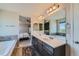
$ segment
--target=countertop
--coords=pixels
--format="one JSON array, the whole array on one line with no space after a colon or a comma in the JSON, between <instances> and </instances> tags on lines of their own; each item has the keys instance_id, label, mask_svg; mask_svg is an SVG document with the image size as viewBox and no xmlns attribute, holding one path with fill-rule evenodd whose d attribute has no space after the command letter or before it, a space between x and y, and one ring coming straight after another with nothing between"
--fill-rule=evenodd
<instances>
[{"instance_id":1,"label":"countertop","mask_svg":"<svg viewBox=\"0 0 79 59\"><path fill-rule=\"evenodd\" d=\"M66 43L66 37L65 36L53 35L47 35L51 38L53 38L61 41L65 43Z\"/></svg>"},{"instance_id":2,"label":"countertop","mask_svg":"<svg viewBox=\"0 0 79 59\"><path fill-rule=\"evenodd\" d=\"M32 35L42 41L46 43L52 47L55 48L66 44L66 43L59 40L55 38L51 39L50 40L49 36L44 34L33 32Z\"/></svg>"},{"instance_id":3,"label":"countertop","mask_svg":"<svg viewBox=\"0 0 79 59\"><path fill-rule=\"evenodd\" d=\"M17 40L9 40L7 41L0 41L0 56L10 56L11 55L16 44Z\"/></svg>"}]
</instances>

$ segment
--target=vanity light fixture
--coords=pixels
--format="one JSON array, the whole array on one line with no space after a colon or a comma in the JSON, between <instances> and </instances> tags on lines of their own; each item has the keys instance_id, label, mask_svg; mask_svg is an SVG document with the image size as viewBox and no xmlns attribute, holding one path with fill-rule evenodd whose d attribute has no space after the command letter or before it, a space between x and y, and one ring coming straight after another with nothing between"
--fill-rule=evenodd
<instances>
[{"instance_id":1,"label":"vanity light fixture","mask_svg":"<svg viewBox=\"0 0 79 59\"><path fill-rule=\"evenodd\" d=\"M48 7L47 13L51 12L53 10L51 6L49 9Z\"/></svg>"},{"instance_id":2,"label":"vanity light fixture","mask_svg":"<svg viewBox=\"0 0 79 59\"><path fill-rule=\"evenodd\" d=\"M57 4L53 4L53 6L51 6L51 7L47 9L46 13L48 14L55 10L59 8L59 5Z\"/></svg>"},{"instance_id":3,"label":"vanity light fixture","mask_svg":"<svg viewBox=\"0 0 79 59\"><path fill-rule=\"evenodd\" d=\"M53 8L51 6L47 11L47 13L54 11L53 10Z\"/></svg>"},{"instance_id":4,"label":"vanity light fixture","mask_svg":"<svg viewBox=\"0 0 79 59\"><path fill-rule=\"evenodd\" d=\"M38 17L40 19L44 19L46 16L47 15L59 8L59 4L52 4L54 5L50 7L46 10L45 15L42 15Z\"/></svg>"},{"instance_id":5,"label":"vanity light fixture","mask_svg":"<svg viewBox=\"0 0 79 59\"><path fill-rule=\"evenodd\" d=\"M56 6L52 6L54 7L51 9L55 10L56 8Z\"/></svg>"},{"instance_id":6,"label":"vanity light fixture","mask_svg":"<svg viewBox=\"0 0 79 59\"><path fill-rule=\"evenodd\" d=\"M50 11L52 11L53 10L51 6L49 10Z\"/></svg>"},{"instance_id":7,"label":"vanity light fixture","mask_svg":"<svg viewBox=\"0 0 79 59\"><path fill-rule=\"evenodd\" d=\"M42 15L38 17L40 18L38 19L42 19L46 18Z\"/></svg>"}]
</instances>

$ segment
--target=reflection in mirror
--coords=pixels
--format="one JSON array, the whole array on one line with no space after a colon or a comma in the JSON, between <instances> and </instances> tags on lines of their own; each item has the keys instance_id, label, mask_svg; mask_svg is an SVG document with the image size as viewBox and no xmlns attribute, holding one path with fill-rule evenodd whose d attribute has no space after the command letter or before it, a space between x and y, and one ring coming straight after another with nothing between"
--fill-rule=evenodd
<instances>
[{"instance_id":1,"label":"reflection in mirror","mask_svg":"<svg viewBox=\"0 0 79 59\"><path fill-rule=\"evenodd\" d=\"M34 23L33 25L33 29L34 31L38 31L39 30L38 25L38 23Z\"/></svg>"},{"instance_id":2,"label":"reflection in mirror","mask_svg":"<svg viewBox=\"0 0 79 59\"><path fill-rule=\"evenodd\" d=\"M66 21L65 10L62 8L58 10L51 15L45 18L44 23L44 32L47 36L48 35L50 36L48 37L55 38L64 42L66 42L66 37L65 39L66 35ZM47 21L46 22L46 20L47 20Z\"/></svg>"},{"instance_id":3,"label":"reflection in mirror","mask_svg":"<svg viewBox=\"0 0 79 59\"><path fill-rule=\"evenodd\" d=\"M52 15L51 14L50 21L50 34L53 35L65 36L66 34L66 24L65 11L62 9L58 11Z\"/></svg>"},{"instance_id":4,"label":"reflection in mirror","mask_svg":"<svg viewBox=\"0 0 79 59\"><path fill-rule=\"evenodd\" d=\"M49 35L49 21L48 20L44 20L44 33L47 35Z\"/></svg>"},{"instance_id":5,"label":"reflection in mirror","mask_svg":"<svg viewBox=\"0 0 79 59\"><path fill-rule=\"evenodd\" d=\"M43 24L41 23L39 23L39 31L42 31L43 29Z\"/></svg>"},{"instance_id":6,"label":"reflection in mirror","mask_svg":"<svg viewBox=\"0 0 79 59\"><path fill-rule=\"evenodd\" d=\"M56 20L57 29L56 34L57 35L65 36L66 34L66 20L67 19L64 18Z\"/></svg>"}]
</instances>

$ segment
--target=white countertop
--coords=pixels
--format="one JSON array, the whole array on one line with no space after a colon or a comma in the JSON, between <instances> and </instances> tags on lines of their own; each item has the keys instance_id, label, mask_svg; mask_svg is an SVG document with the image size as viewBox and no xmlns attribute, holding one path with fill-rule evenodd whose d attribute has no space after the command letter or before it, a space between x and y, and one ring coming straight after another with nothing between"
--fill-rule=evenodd
<instances>
[{"instance_id":1,"label":"white countertop","mask_svg":"<svg viewBox=\"0 0 79 59\"><path fill-rule=\"evenodd\" d=\"M50 39L48 35L43 34L34 32L34 33L31 34L40 40L46 43L52 47L55 48L66 44L66 43L59 40L55 38L51 39Z\"/></svg>"},{"instance_id":2,"label":"white countertop","mask_svg":"<svg viewBox=\"0 0 79 59\"><path fill-rule=\"evenodd\" d=\"M16 44L17 40L10 40L8 41L1 41L0 44L0 56L10 56L11 55L14 48Z\"/></svg>"},{"instance_id":3,"label":"white countertop","mask_svg":"<svg viewBox=\"0 0 79 59\"><path fill-rule=\"evenodd\" d=\"M65 36L53 35L47 35L51 38L53 38L61 41L65 43L66 43L66 37Z\"/></svg>"}]
</instances>

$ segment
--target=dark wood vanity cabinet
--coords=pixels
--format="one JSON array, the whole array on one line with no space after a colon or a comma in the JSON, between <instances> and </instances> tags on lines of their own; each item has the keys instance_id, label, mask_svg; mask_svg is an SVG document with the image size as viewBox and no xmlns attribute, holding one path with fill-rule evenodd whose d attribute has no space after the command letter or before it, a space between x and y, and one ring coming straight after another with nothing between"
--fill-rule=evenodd
<instances>
[{"instance_id":1,"label":"dark wood vanity cabinet","mask_svg":"<svg viewBox=\"0 0 79 59\"><path fill-rule=\"evenodd\" d=\"M40 54L42 55L41 51L42 52L43 51L42 47L43 49L42 42L43 41L38 40L37 43L38 41L37 47L38 45L38 49L37 49Z\"/></svg>"},{"instance_id":2,"label":"dark wood vanity cabinet","mask_svg":"<svg viewBox=\"0 0 79 59\"><path fill-rule=\"evenodd\" d=\"M54 48L47 44L43 42L43 48L45 53L43 53L47 56L65 56L65 45L64 45Z\"/></svg>"},{"instance_id":3,"label":"dark wood vanity cabinet","mask_svg":"<svg viewBox=\"0 0 79 59\"><path fill-rule=\"evenodd\" d=\"M46 49L46 47L44 43L45 42L41 42L43 41L36 39L38 38L33 37L32 44L35 49L39 52L41 56L49 56L50 55Z\"/></svg>"},{"instance_id":4,"label":"dark wood vanity cabinet","mask_svg":"<svg viewBox=\"0 0 79 59\"><path fill-rule=\"evenodd\" d=\"M44 41L38 40L38 46L37 44L38 48L38 52L43 56L49 56L53 55L53 49L48 45L43 42Z\"/></svg>"},{"instance_id":5,"label":"dark wood vanity cabinet","mask_svg":"<svg viewBox=\"0 0 79 59\"><path fill-rule=\"evenodd\" d=\"M42 41L33 36L32 44L35 49L39 52L41 56L65 56L65 45L64 45L54 48Z\"/></svg>"},{"instance_id":6,"label":"dark wood vanity cabinet","mask_svg":"<svg viewBox=\"0 0 79 59\"><path fill-rule=\"evenodd\" d=\"M34 48L38 49L38 45L37 47L38 43L37 38L33 37L32 36L33 41L32 39L32 44Z\"/></svg>"},{"instance_id":7,"label":"dark wood vanity cabinet","mask_svg":"<svg viewBox=\"0 0 79 59\"><path fill-rule=\"evenodd\" d=\"M43 52L42 48L43 46L42 45L42 41L38 40L37 38L33 37L31 38L33 38L32 43L32 44L36 51L37 50L41 55L42 50Z\"/></svg>"},{"instance_id":8,"label":"dark wood vanity cabinet","mask_svg":"<svg viewBox=\"0 0 79 59\"><path fill-rule=\"evenodd\" d=\"M47 56L52 56L53 54L53 48L45 43L43 41L43 54Z\"/></svg>"}]
</instances>

